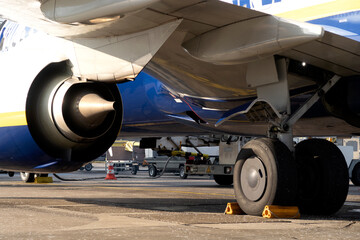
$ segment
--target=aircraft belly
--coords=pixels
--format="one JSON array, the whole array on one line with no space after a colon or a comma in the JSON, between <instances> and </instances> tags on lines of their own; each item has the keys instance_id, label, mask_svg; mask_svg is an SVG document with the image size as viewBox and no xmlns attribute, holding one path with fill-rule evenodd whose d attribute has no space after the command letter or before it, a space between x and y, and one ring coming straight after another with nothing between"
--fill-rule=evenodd
<instances>
[{"instance_id":1,"label":"aircraft belly","mask_svg":"<svg viewBox=\"0 0 360 240\"><path fill-rule=\"evenodd\" d=\"M307 118L302 118L293 126L294 136L330 136L349 137L360 134L359 128L350 125L341 119L330 116L323 116L325 117Z\"/></svg>"},{"instance_id":2,"label":"aircraft belly","mask_svg":"<svg viewBox=\"0 0 360 240\"><path fill-rule=\"evenodd\" d=\"M120 132L119 137L132 137L130 138L137 137L141 138L148 137L172 136L177 136L200 135L204 135L212 132L210 131L205 131L198 128L192 127L172 121L167 122L145 123L124 124Z\"/></svg>"},{"instance_id":3,"label":"aircraft belly","mask_svg":"<svg viewBox=\"0 0 360 240\"><path fill-rule=\"evenodd\" d=\"M197 135L214 134L218 133L248 136L264 136L269 127L267 123L241 122L235 121L229 121L217 128L208 126L207 129L193 127L178 123L175 121L163 122L141 123L128 125L124 124L119 136L120 137L155 137L166 136L191 135L189 136ZM344 121L335 117L327 116L328 117L307 118L299 120L293 127L294 136L343 136L343 137L360 134L359 129L348 124Z\"/></svg>"}]
</instances>

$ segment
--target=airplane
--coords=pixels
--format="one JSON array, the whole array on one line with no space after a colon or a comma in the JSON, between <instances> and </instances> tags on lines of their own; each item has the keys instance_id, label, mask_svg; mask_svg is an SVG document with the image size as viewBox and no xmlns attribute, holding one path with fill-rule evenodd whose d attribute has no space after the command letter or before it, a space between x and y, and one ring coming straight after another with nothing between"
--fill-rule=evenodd
<instances>
[{"instance_id":1,"label":"airplane","mask_svg":"<svg viewBox=\"0 0 360 240\"><path fill-rule=\"evenodd\" d=\"M343 156L335 145L325 140L311 139L293 145L293 136L342 136L359 135L360 122L358 98L360 65L359 22L360 2L348 0L236 0L232 1L204 0L110 0L106 1L90 0L73 1L69 0L0 0L0 74L0 170L23 172L28 180L39 174L74 171L90 160L99 156L109 148L118 136L142 138L177 135L226 134L258 137L242 147L234 167L234 190L239 207L248 215L260 215L265 205L299 205L301 212L312 214L329 215L338 211L345 202L349 185L347 167Z\"/></svg>"}]
</instances>

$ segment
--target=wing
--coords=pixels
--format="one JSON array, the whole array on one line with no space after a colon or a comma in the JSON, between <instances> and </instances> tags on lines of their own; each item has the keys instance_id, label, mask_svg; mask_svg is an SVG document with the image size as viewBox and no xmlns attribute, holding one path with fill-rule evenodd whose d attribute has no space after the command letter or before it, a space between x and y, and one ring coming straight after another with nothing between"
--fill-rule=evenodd
<instances>
[{"instance_id":1,"label":"wing","mask_svg":"<svg viewBox=\"0 0 360 240\"><path fill-rule=\"evenodd\" d=\"M237 7L217 1L185 0L181 1L173 0L146 0L138 1L139 5L132 3L134 1L120 1L114 0L106 1L76 1L80 3L78 4L71 0L59 1L55 5L54 0L41 1L33 0L0 0L0 17L18 22L44 31L52 35L69 38L88 37L119 36L141 31L159 26L165 23L181 18L191 21L193 33L198 34L239 21L264 15L265 14ZM113 21L94 24L90 22L95 19L98 20L109 15L120 16ZM135 5L131 9L125 4Z\"/></svg>"},{"instance_id":2,"label":"wing","mask_svg":"<svg viewBox=\"0 0 360 240\"><path fill-rule=\"evenodd\" d=\"M159 48L161 49L151 63L149 69L168 85L185 95L225 99L237 98L241 96L255 95L252 86L266 84L270 82L256 82L246 81L245 69L249 63L265 59L270 56L279 55L310 64L332 72L341 76L357 75L360 71L360 46L358 42L328 32L324 33L313 25L309 25L274 17L270 15L241 7L214 0L203 1L199 0L161 0L125 1L75 1L67 0L60 1L50 0L45 1L25 0L0 0L0 16L40 29L52 35L71 39L81 44L105 53L123 59L125 53L115 53L111 50L97 47L102 44L85 41L81 39L95 39L113 36L124 36L150 30L182 18L182 22L168 40L169 34L158 45L152 53L150 58L143 62L139 70L134 72L133 77L145 66ZM140 44L130 43L129 48L135 48ZM306 84L304 79L303 83L294 83L294 87ZM141 58L135 55L134 59Z\"/></svg>"}]
</instances>

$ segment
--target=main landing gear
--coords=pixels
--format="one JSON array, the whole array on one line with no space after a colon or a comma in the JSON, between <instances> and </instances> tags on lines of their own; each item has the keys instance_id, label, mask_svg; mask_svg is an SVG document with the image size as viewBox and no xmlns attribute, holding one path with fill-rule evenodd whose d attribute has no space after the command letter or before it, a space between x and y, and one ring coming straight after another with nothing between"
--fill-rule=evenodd
<instances>
[{"instance_id":1,"label":"main landing gear","mask_svg":"<svg viewBox=\"0 0 360 240\"><path fill-rule=\"evenodd\" d=\"M265 205L299 206L301 213L321 215L330 215L338 211L342 206L346 198L348 191L348 184L349 180L347 166L344 158L340 150L332 143L322 139L312 139L306 140L298 144L295 149L295 158L285 144L276 139L264 138L259 138L251 141L244 145L238 157L234 170L234 188L237 201L241 209L246 213L250 215L261 215Z\"/></svg>"},{"instance_id":2,"label":"main landing gear","mask_svg":"<svg viewBox=\"0 0 360 240\"><path fill-rule=\"evenodd\" d=\"M260 215L266 205L299 206L301 213L321 215L330 215L336 213L343 205L347 196L349 181L348 171L346 162L340 150L332 143L322 139L311 139L301 142L294 147L292 127L314 103L330 89L334 86L341 77L335 75L330 79L302 106L294 113L290 115L290 99L287 94L288 90L286 75L286 62L282 58L276 62L279 79L279 83L262 86L258 88L258 99L244 111L230 114L235 115L244 114L254 120L261 120L271 122L267 138L254 139L243 146L238 156L234 169L234 189L237 201L241 209L249 215ZM251 118L253 112L255 116Z\"/></svg>"}]
</instances>

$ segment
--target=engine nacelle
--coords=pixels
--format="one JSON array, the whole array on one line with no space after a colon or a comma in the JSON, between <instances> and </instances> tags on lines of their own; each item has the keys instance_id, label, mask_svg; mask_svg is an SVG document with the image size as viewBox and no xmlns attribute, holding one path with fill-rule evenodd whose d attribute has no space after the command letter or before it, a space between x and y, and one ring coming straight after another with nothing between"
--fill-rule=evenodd
<instances>
[{"instance_id":1,"label":"engine nacelle","mask_svg":"<svg viewBox=\"0 0 360 240\"><path fill-rule=\"evenodd\" d=\"M116 84L107 84L98 82L82 81L72 76L71 67L68 61L48 65L45 69L38 74L30 88L26 104L26 116L29 130L35 141L43 151L53 158L74 162L83 163L99 156L107 150L114 142L120 130L123 116L122 103L121 97Z\"/></svg>"},{"instance_id":2,"label":"engine nacelle","mask_svg":"<svg viewBox=\"0 0 360 240\"><path fill-rule=\"evenodd\" d=\"M342 119L353 126L360 128L360 94L359 96L360 88L360 76L353 76L349 77L343 78L331 89L322 97L322 101L327 111L329 111L333 115Z\"/></svg>"}]
</instances>

